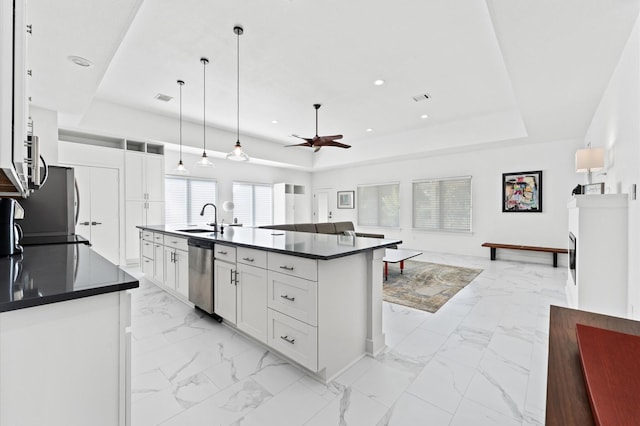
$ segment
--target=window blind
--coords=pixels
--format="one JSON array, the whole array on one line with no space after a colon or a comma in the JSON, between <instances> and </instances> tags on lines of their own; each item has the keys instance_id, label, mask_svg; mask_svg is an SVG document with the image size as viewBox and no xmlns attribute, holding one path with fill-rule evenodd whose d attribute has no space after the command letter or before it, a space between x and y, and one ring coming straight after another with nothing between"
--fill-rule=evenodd
<instances>
[{"instance_id":1,"label":"window blind","mask_svg":"<svg viewBox=\"0 0 640 426\"><path fill-rule=\"evenodd\" d=\"M203 205L209 202L216 204L217 197L216 190L216 182L211 180L194 178L174 177L165 177L165 222L168 224L187 224L208 222L212 221L199 215Z\"/></svg>"},{"instance_id":2,"label":"window blind","mask_svg":"<svg viewBox=\"0 0 640 426\"><path fill-rule=\"evenodd\" d=\"M368 185L358 186L358 193L357 201L358 209L358 225L363 226L399 227L399 208L400 204L399 195L399 183L390 183L388 184Z\"/></svg>"},{"instance_id":3,"label":"window blind","mask_svg":"<svg viewBox=\"0 0 640 426\"><path fill-rule=\"evenodd\" d=\"M461 177L424 180L413 182L413 228L430 230L471 232L472 216L471 176Z\"/></svg>"},{"instance_id":4,"label":"window blind","mask_svg":"<svg viewBox=\"0 0 640 426\"><path fill-rule=\"evenodd\" d=\"M273 223L273 187L269 184L255 184L251 183L233 182L234 217L238 219L238 222L246 226L259 226L268 225Z\"/></svg>"}]
</instances>

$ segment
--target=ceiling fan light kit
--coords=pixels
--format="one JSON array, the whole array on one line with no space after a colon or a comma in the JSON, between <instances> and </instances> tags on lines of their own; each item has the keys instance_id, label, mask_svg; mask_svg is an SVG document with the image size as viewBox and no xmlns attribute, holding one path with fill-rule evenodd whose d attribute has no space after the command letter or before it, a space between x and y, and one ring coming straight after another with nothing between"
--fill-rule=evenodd
<instances>
[{"instance_id":1,"label":"ceiling fan light kit","mask_svg":"<svg viewBox=\"0 0 640 426\"><path fill-rule=\"evenodd\" d=\"M333 146L343 148L349 148L352 146L342 143L335 141L338 139L342 139L344 135L318 136L318 111L322 104L314 104L313 106L316 111L316 135L312 138L305 138L295 134L290 135L296 137L305 141L305 142L298 144L288 145L284 147L299 146L305 146L309 147L314 148L314 153L318 151L324 146Z\"/></svg>"},{"instance_id":2,"label":"ceiling fan light kit","mask_svg":"<svg viewBox=\"0 0 640 426\"><path fill-rule=\"evenodd\" d=\"M240 46L239 41L240 35L242 35L244 31L241 26L234 26L233 30L237 37L237 112L237 126L236 130L237 136L237 140L232 151L226 155L227 159L235 161L248 161L249 157L242 149L239 138L240 130Z\"/></svg>"},{"instance_id":3,"label":"ceiling fan light kit","mask_svg":"<svg viewBox=\"0 0 640 426\"><path fill-rule=\"evenodd\" d=\"M208 159L206 151L206 66L209 62L208 58L203 57L199 59L203 66L203 153L201 158L196 163L196 167L203 167L208 168L213 167L213 163Z\"/></svg>"}]
</instances>

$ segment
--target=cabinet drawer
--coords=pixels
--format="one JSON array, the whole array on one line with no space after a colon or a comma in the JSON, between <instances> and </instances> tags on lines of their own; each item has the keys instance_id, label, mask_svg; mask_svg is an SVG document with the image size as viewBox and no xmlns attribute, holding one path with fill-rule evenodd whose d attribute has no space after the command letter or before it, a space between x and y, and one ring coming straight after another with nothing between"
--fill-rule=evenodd
<instances>
[{"instance_id":1,"label":"cabinet drawer","mask_svg":"<svg viewBox=\"0 0 640 426\"><path fill-rule=\"evenodd\" d=\"M215 243L214 248L214 259L222 260L233 263L236 263L236 247L229 246Z\"/></svg>"},{"instance_id":2,"label":"cabinet drawer","mask_svg":"<svg viewBox=\"0 0 640 426\"><path fill-rule=\"evenodd\" d=\"M271 309L268 309L268 345L307 368L315 372L318 368L317 361L317 328L294 319Z\"/></svg>"},{"instance_id":3,"label":"cabinet drawer","mask_svg":"<svg viewBox=\"0 0 640 426\"><path fill-rule=\"evenodd\" d=\"M153 242L145 240L143 240L142 243L142 253L143 257L145 257L149 259L154 259L154 246Z\"/></svg>"},{"instance_id":4,"label":"cabinet drawer","mask_svg":"<svg viewBox=\"0 0 640 426\"><path fill-rule=\"evenodd\" d=\"M267 253L266 251L251 249L243 247L237 247L237 263L242 263L264 269L266 269L267 265Z\"/></svg>"},{"instance_id":5,"label":"cabinet drawer","mask_svg":"<svg viewBox=\"0 0 640 426\"><path fill-rule=\"evenodd\" d=\"M148 277L152 277L153 276L154 268L154 261L150 259L144 257L141 259L142 265L141 263L142 268L142 272Z\"/></svg>"},{"instance_id":6,"label":"cabinet drawer","mask_svg":"<svg viewBox=\"0 0 640 426\"><path fill-rule=\"evenodd\" d=\"M316 260L277 253L267 252L267 258L268 268L269 270L310 280L317 281L317 262Z\"/></svg>"},{"instance_id":7,"label":"cabinet drawer","mask_svg":"<svg viewBox=\"0 0 640 426\"><path fill-rule=\"evenodd\" d=\"M167 246L175 248L179 250L189 251L188 250L187 239L185 238L176 237L172 235L165 235L164 238L164 245Z\"/></svg>"},{"instance_id":8,"label":"cabinet drawer","mask_svg":"<svg viewBox=\"0 0 640 426\"><path fill-rule=\"evenodd\" d=\"M142 233L142 239L144 240L153 242L153 232L145 230L143 230Z\"/></svg>"},{"instance_id":9,"label":"cabinet drawer","mask_svg":"<svg viewBox=\"0 0 640 426\"><path fill-rule=\"evenodd\" d=\"M299 278L272 271L268 271L268 296L267 303L268 307L311 325L317 326L317 282Z\"/></svg>"},{"instance_id":10,"label":"cabinet drawer","mask_svg":"<svg viewBox=\"0 0 640 426\"><path fill-rule=\"evenodd\" d=\"M153 241L154 243L164 245L164 234L158 233L153 233Z\"/></svg>"}]
</instances>

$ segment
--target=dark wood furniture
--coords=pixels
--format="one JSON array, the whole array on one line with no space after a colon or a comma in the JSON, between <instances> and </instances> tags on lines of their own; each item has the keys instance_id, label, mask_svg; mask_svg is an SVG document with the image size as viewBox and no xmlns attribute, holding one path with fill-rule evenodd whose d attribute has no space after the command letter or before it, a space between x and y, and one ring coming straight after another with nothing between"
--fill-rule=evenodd
<instances>
[{"instance_id":1,"label":"dark wood furniture","mask_svg":"<svg viewBox=\"0 0 640 426\"><path fill-rule=\"evenodd\" d=\"M486 242L482 244L482 247L489 247L490 251L491 261L496 260L496 248L504 249L517 250L531 251L548 252L553 254L553 266L557 268L557 257L558 253L564 254L568 254L568 249L564 248L557 248L543 247L533 246L515 245L496 243L490 243Z\"/></svg>"},{"instance_id":2,"label":"dark wood furniture","mask_svg":"<svg viewBox=\"0 0 640 426\"><path fill-rule=\"evenodd\" d=\"M640 322L626 319L566 308L551 306L550 311L549 342L546 409L546 426L561 425L578 425L582 426L595 425L584 380L575 330L578 323L640 336ZM624 348L611 348L611 350L624 350Z\"/></svg>"}]
</instances>

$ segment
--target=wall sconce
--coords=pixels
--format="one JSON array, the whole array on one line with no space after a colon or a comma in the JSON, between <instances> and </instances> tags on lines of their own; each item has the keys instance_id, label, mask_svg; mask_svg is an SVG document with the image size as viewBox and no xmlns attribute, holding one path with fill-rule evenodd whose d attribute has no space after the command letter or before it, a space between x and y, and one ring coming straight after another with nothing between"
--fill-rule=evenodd
<instances>
[{"instance_id":1,"label":"wall sconce","mask_svg":"<svg viewBox=\"0 0 640 426\"><path fill-rule=\"evenodd\" d=\"M587 173L587 184L591 184L592 180L591 171L598 171L604 168L604 158L605 152L604 148L593 148L589 147L587 148L578 150L575 155L576 171L578 173Z\"/></svg>"}]
</instances>

